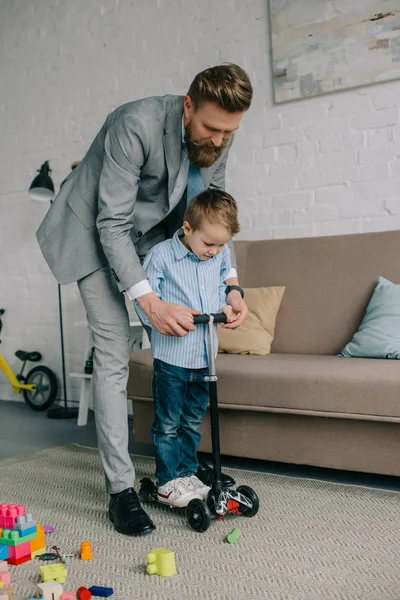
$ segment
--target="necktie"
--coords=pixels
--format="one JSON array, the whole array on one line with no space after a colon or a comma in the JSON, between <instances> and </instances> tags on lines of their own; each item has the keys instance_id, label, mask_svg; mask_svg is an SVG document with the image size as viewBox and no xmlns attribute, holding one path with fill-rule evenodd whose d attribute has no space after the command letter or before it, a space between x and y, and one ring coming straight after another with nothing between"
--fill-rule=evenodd
<instances>
[{"instance_id":1,"label":"necktie","mask_svg":"<svg viewBox=\"0 0 400 600\"><path fill-rule=\"evenodd\" d=\"M204 191L204 183L199 168L189 162L188 176L187 193L187 205L189 205L193 198L203 191Z\"/></svg>"}]
</instances>

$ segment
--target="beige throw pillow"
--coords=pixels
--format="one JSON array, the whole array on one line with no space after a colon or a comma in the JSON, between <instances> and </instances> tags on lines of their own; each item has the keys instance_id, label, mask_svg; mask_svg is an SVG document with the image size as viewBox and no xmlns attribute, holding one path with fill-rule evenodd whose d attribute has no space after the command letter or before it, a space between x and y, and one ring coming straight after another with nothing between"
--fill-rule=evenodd
<instances>
[{"instance_id":1,"label":"beige throw pillow","mask_svg":"<svg viewBox=\"0 0 400 600\"><path fill-rule=\"evenodd\" d=\"M236 329L232 330L221 327L218 328L219 347L218 350L220 353L243 354L266 355L270 353L272 342L274 338L275 323L285 289L284 285L275 287L251 288L244 289L245 295L245 300L249 310L249 316L243 324Z\"/></svg>"}]
</instances>

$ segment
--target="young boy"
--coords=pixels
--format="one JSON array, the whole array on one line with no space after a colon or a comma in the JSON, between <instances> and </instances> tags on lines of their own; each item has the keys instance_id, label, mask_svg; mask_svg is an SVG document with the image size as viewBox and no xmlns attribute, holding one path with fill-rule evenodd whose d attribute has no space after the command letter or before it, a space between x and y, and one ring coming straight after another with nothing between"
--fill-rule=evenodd
<instances>
[{"instance_id":1,"label":"young boy","mask_svg":"<svg viewBox=\"0 0 400 600\"><path fill-rule=\"evenodd\" d=\"M152 434L156 456L156 475L159 501L173 506L184 507L194 498L206 499L209 489L195 475L198 469L197 452L201 438L199 428L208 406L208 383L204 381L208 364L206 340L207 331L205 325L199 325L185 337L166 337L153 328L151 334L151 345L154 362L153 393L155 412ZM231 268L229 247L225 246L239 230L236 201L225 191L208 189L194 198L185 212L183 228L176 232L173 238L156 245L147 256L143 265L153 291L164 301L186 306L202 313L224 312L229 323L236 318L225 298L225 280ZM151 325L136 302L136 310L145 324Z\"/></svg>"}]
</instances>

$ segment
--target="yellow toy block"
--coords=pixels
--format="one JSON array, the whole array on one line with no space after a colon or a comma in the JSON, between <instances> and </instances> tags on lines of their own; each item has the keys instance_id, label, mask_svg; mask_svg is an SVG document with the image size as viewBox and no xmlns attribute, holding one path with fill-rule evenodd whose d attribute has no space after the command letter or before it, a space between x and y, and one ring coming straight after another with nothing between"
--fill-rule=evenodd
<instances>
[{"instance_id":1,"label":"yellow toy block","mask_svg":"<svg viewBox=\"0 0 400 600\"><path fill-rule=\"evenodd\" d=\"M81 560L92 560L92 552L90 543L87 541L85 541L81 543Z\"/></svg>"},{"instance_id":2,"label":"yellow toy block","mask_svg":"<svg viewBox=\"0 0 400 600\"><path fill-rule=\"evenodd\" d=\"M0 589L4 587L4 584L1 580L0 583Z\"/></svg>"},{"instance_id":3,"label":"yellow toy block","mask_svg":"<svg viewBox=\"0 0 400 600\"><path fill-rule=\"evenodd\" d=\"M67 570L65 566L61 564L57 564L46 566L40 567L40 576L42 583L54 580L61 585L65 583L67 576Z\"/></svg>"},{"instance_id":4,"label":"yellow toy block","mask_svg":"<svg viewBox=\"0 0 400 600\"><path fill-rule=\"evenodd\" d=\"M151 575L156 574L163 577L172 576L177 574L176 570L174 552L165 548L160 547L151 550L146 556L146 560L148 564L146 569L147 573Z\"/></svg>"}]
</instances>

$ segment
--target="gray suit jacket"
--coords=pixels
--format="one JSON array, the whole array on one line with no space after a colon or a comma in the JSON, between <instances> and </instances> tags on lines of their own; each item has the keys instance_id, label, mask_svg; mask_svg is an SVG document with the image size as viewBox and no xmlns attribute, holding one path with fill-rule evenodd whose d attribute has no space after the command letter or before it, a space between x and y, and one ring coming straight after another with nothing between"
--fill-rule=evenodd
<instances>
[{"instance_id":1,"label":"gray suit jacket","mask_svg":"<svg viewBox=\"0 0 400 600\"><path fill-rule=\"evenodd\" d=\"M167 95L163 97L150 97L123 105L110 114L78 167L71 172L61 185L60 190L37 232L37 238L44 256L59 283L64 284L76 281L95 271L108 263L122 292L146 277L140 261L155 244L165 239L167 234L163 221L170 211L169 202L179 170L181 157L183 96ZM205 187L224 188L226 163L229 147L211 168L201 170ZM235 263L234 253L231 249L233 267Z\"/></svg>"}]
</instances>

